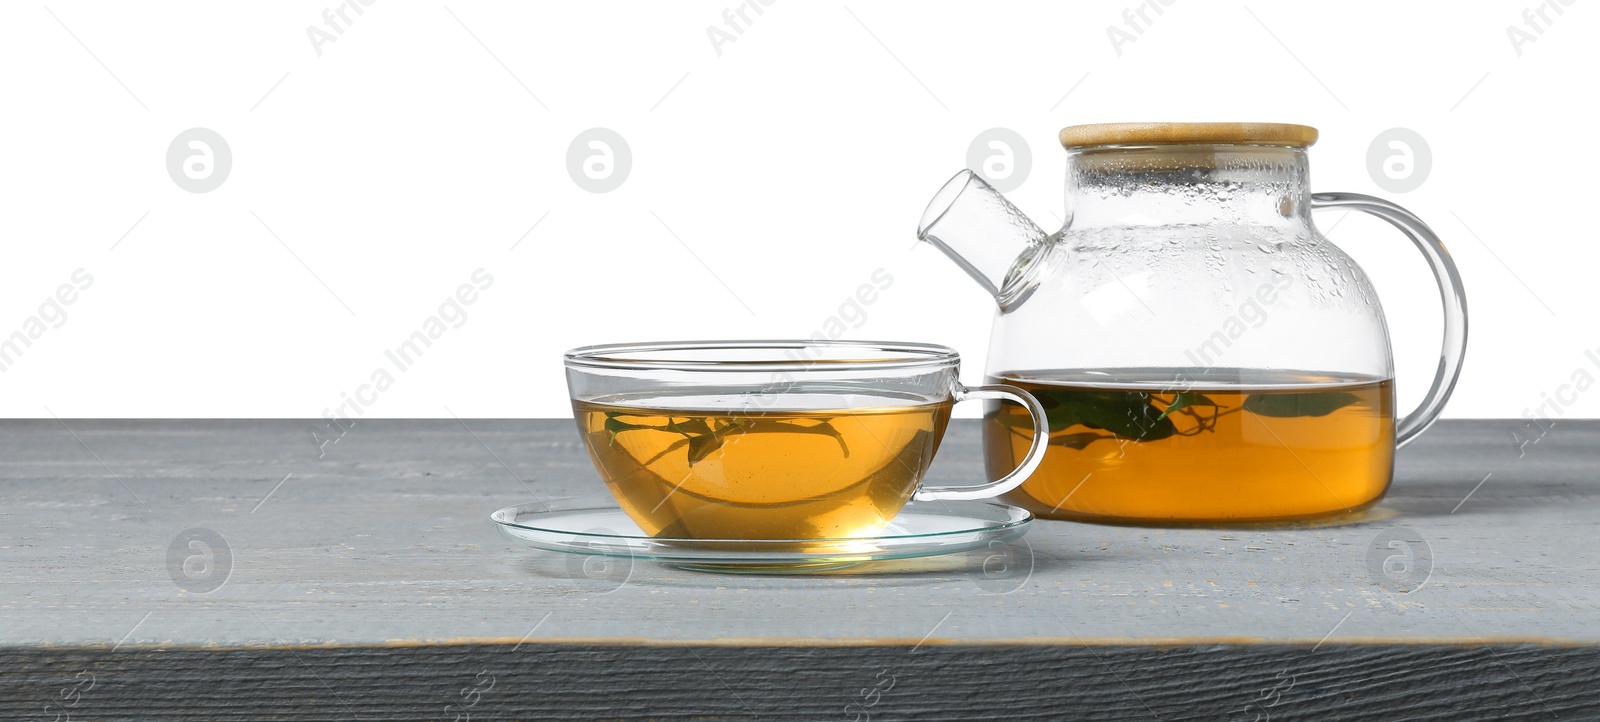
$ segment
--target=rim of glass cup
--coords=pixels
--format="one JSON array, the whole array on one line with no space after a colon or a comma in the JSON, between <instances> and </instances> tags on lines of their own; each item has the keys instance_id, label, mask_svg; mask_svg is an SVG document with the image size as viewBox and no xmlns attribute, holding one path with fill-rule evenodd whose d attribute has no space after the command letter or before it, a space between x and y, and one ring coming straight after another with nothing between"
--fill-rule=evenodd
<instances>
[{"instance_id":1,"label":"rim of glass cup","mask_svg":"<svg viewBox=\"0 0 1600 722\"><path fill-rule=\"evenodd\" d=\"M949 347L922 343L831 340L713 340L709 341L625 343L586 346L568 350L563 357L568 368L586 368L728 372L758 372L823 370L834 371L863 369L882 370L950 367L959 364L959 354ZM718 352L771 352L771 358L739 358Z\"/></svg>"}]
</instances>

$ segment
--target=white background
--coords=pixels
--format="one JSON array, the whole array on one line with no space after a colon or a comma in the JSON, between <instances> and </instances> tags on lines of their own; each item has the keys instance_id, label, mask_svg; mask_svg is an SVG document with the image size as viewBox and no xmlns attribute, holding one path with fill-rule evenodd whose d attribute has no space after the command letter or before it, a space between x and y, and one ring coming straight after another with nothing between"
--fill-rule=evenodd
<instances>
[{"instance_id":1,"label":"white background","mask_svg":"<svg viewBox=\"0 0 1600 722\"><path fill-rule=\"evenodd\" d=\"M1137 3L826 3L777 0L719 51L708 36L732 2L405 3L377 0L316 53L308 36L330 3L7 3L0 11L0 90L7 152L0 180L0 334L11 335L81 266L95 281L0 377L0 414L16 417L318 417L384 366L396 379L366 410L367 417L568 415L559 352L574 345L627 340L810 336L880 267L895 279L848 337L945 343L963 352L969 381L981 375L991 309L981 290L912 233L925 201L965 161L968 145L985 128L1011 127L1030 142L1033 172L1011 198L1045 227L1057 227L1065 156L1054 137L1063 124L1127 120L1253 120L1307 123L1323 131L1311 157L1316 188L1386 195L1427 219L1448 243L1466 281L1472 318L1469 359L1447 417L1521 416L1583 371L1600 378L1584 349L1600 348L1596 304L1592 116L1596 55L1594 8L1581 2L1528 26L1528 3L1176 3L1130 29L1122 13ZM1329 234L1369 269L1390 316L1404 403L1414 402L1436 363L1439 301L1419 255L1392 229L1353 217ZM634 165L620 189L599 195L578 188L566 170L567 145L588 127L611 128L628 141ZM1432 149L1431 173L1415 192L1382 192L1367 169L1368 144L1393 126L1417 130ZM225 137L234 165L220 188L200 195L180 189L165 170L168 144L194 126ZM385 357L481 266L495 282L410 370L396 373ZM1600 416L1600 391L1566 389L1565 416ZM1516 49L1507 27L1538 37ZM1138 38L1114 48L1111 26Z\"/></svg>"}]
</instances>

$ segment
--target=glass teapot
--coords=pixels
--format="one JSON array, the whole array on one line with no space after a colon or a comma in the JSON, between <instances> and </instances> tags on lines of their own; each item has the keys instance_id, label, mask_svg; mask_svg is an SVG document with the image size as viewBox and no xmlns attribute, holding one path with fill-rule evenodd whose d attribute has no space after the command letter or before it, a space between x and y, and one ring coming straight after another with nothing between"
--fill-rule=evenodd
<instances>
[{"instance_id":1,"label":"glass teapot","mask_svg":"<svg viewBox=\"0 0 1600 722\"><path fill-rule=\"evenodd\" d=\"M1048 235L975 174L963 170L939 190L922 217L917 236L943 251L996 298L997 308L987 361L990 379L1030 390L1047 409L1051 438L1043 463L1023 485L1003 498L1044 517L1109 522L1154 523L1276 521L1354 514L1379 502L1392 480L1394 451L1433 423L1455 386L1466 347L1466 308L1460 277L1445 247L1423 221L1392 203L1359 194L1309 192L1307 151L1318 131L1302 125L1250 123L1118 123L1067 127L1059 135L1069 153L1064 226ZM1441 358L1431 387L1416 410L1396 418L1390 341L1377 294L1359 266L1315 229L1311 210L1334 207L1368 212L1396 226L1424 253L1439 286L1445 317ZM983 421L986 464L995 478L1014 469L1029 449L1032 421L1022 406L991 402Z\"/></svg>"}]
</instances>

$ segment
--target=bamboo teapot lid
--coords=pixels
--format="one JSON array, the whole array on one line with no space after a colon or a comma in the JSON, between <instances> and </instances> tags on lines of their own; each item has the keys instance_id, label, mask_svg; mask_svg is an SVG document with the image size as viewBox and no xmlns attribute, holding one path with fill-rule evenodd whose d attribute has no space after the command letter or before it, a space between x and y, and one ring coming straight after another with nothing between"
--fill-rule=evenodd
<instances>
[{"instance_id":1,"label":"bamboo teapot lid","mask_svg":"<svg viewBox=\"0 0 1600 722\"><path fill-rule=\"evenodd\" d=\"M1307 148L1317 140L1318 132L1314 127L1295 124L1273 123L1198 122L1194 123L1104 123L1068 126L1060 131L1059 138L1064 147L1071 150L1103 146L1196 145L1216 144L1263 145L1297 148Z\"/></svg>"}]
</instances>

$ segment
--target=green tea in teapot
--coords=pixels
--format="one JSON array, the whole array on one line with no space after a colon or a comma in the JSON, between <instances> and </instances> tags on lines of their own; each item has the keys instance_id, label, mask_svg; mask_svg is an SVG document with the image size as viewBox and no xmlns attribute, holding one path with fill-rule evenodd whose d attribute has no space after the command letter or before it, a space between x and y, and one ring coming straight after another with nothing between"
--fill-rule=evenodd
<instances>
[{"instance_id":1,"label":"green tea in teapot","mask_svg":"<svg viewBox=\"0 0 1600 722\"><path fill-rule=\"evenodd\" d=\"M1207 369L1109 369L1098 372L1029 371L1001 373L995 381L1023 388L1035 396L1048 411L1050 441L1042 466L1020 487L1001 498L1044 517L1090 521L1155 522L1279 521L1358 511L1378 502L1390 482L1395 445L1392 379L1292 374L1271 371L1211 368ZM992 477L1009 472L1029 449L1033 421L1021 406L991 402L984 421L985 457Z\"/></svg>"},{"instance_id":2,"label":"green tea in teapot","mask_svg":"<svg viewBox=\"0 0 1600 722\"><path fill-rule=\"evenodd\" d=\"M1046 517L1129 523L1229 523L1347 516L1376 504L1390 484L1395 450L1427 429L1443 410L1459 378L1467 340L1466 295L1448 248L1424 221L1398 205L1357 193L1313 192L1309 149L1319 135L1312 127L1292 124L1135 122L1068 126L1058 135L1067 154L1063 225L1047 233L973 170L962 170L940 187L920 218L916 236L948 256L994 299L987 376L1031 391L1048 409L1050 441L1041 466L1005 498ZM1370 214L1402 232L1425 258L1445 313L1437 365L1415 408L1398 415L1393 407L1394 359L1384 310L1370 276L1318 226L1317 209ZM1027 426L1020 408L992 407L985 426L987 463L992 474L1013 468L1026 445L1013 437Z\"/></svg>"}]
</instances>

